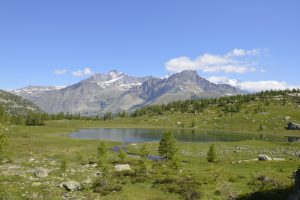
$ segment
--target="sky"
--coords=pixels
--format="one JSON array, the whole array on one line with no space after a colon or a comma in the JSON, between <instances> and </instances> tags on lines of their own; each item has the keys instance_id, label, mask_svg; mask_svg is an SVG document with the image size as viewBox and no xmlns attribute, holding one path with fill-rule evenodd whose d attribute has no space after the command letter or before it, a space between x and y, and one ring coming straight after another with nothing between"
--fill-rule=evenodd
<instances>
[{"instance_id":1,"label":"sky","mask_svg":"<svg viewBox=\"0 0 300 200\"><path fill-rule=\"evenodd\" d=\"M271 89L300 88L300 0L294 0L197 0L42 0L0 0L0 89L11 89L23 87L29 85L53 85L60 86L73 84L95 73L105 73L113 69L120 71L133 76L146 76L150 75L162 77L167 74L189 69L198 71L199 75L217 83L225 82L252 90Z\"/></svg>"}]
</instances>

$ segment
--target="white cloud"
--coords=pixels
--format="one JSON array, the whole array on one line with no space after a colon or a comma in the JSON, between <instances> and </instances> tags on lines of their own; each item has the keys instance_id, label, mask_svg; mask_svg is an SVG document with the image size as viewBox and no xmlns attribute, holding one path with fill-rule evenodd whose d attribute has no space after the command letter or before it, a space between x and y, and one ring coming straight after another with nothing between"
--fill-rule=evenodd
<instances>
[{"instance_id":1,"label":"white cloud","mask_svg":"<svg viewBox=\"0 0 300 200\"><path fill-rule=\"evenodd\" d=\"M56 71L55 69L53 73L56 75L62 75L66 74L67 70L65 69L57 69Z\"/></svg>"},{"instance_id":2,"label":"white cloud","mask_svg":"<svg viewBox=\"0 0 300 200\"><path fill-rule=\"evenodd\" d=\"M240 73L253 72L257 70L251 63L247 62L236 59L236 57L239 57L251 55L254 56L260 54L258 49L249 50L239 49L235 49L224 55L216 55L207 53L199 56L194 60L186 56L183 56L171 59L164 64L167 70L172 72L176 72L184 70L201 70L204 72L208 72L213 73L217 72L234 73Z\"/></svg>"},{"instance_id":3,"label":"white cloud","mask_svg":"<svg viewBox=\"0 0 300 200\"><path fill-rule=\"evenodd\" d=\"M92 70L89 68L85 68L82 70L73 71L72 74L74 76L79 77L91 75L93 74Z\"/></svg>"},{"instance_id":4,"label":"white cloud","mask_svg":"<svg viewBox=\"0 0 300 200\"><path fill-rule=\"evenodd\" d=\"M275 90L294 89L300 89L300 85L290 85L287 83L283 81L282 82L278 81L271 80L267 81L248 81L242 82L235 79L230 79L226 77L222 77L212 76L213 77L209 77L208 80L214 83L219 84L228 84L239 88L242 90L246 90L252 92L256 92L268 90Z\"/></svg>"},{"instance_id":5,"label":"white cloud","mask_svg":"<svg viewBox=\"0 0 300 200\"><path fill-rule=\"evenodd\" d=\"M227 56L254 56L259 54L261 52L259 51L261 50L257 49L248 50L235 48L235 49L228 53Z\"/></svg>"}]
</instances>

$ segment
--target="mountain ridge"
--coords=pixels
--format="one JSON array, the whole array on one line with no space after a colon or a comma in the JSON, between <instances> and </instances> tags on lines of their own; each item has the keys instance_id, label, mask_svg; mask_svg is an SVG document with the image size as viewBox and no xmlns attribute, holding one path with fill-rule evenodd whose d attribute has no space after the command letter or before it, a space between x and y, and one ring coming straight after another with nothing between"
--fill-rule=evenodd
<instances>
[{"instance_id":1,"label":"mountain ridge","mask_svg":"<svg viewBox=\"0 0 300 200\"><path fill-rule=\"evenodd\" d=\"M12 90L11 92L26 98L39 106L45 111L51 113L66 112L74 114L79 113L85 115L102 115L107 112L115 113L122 111L132 111L145 105L167 103L176 100L183 100L191 98L207 98L233 95L241 93L240 90L232 86L224 84L214 84L203 78L195 71L188 70L175 73L163 78L159 78L151 76L141 77L135 77L116 70L109 71L111 72L100 74L95 74L75 84L65 87L60 88L52 86L47 87L27 88L26 87L18 90Z\"/></svg>"}]
</instances>

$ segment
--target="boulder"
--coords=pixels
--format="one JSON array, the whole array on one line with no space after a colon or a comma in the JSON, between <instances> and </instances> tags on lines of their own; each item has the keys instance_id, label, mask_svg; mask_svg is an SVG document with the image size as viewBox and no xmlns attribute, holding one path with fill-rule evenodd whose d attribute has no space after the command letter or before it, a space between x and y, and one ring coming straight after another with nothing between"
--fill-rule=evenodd
<instances>
[{"instance_id":1,"label":"boulder","mask_svg":"<svg viewBox=\"0 0 300 200\"><path fill-rule=\"evenodd\" d=\"M131 170L131 168L129 164L120 164L113 166L115 167L115 171L118 172Z\"/></svg>"},{"instance_id":2,"label":"boulder","mask_svg":"<svg viewBox=\"0 0 300 200\"><path fill-rule=\"evenodd\" d=\"M266 155L259 155L258 158L259 161L268 161L272 160L272 158Z\"/></svg>"},{"instance_id":3,"label":"boulder","mask_svg":"<svg viewBox=\"0 0 300 200\"><path fill-rule=\"evenodd\" d=\"M290 130L300 130L300 124L289 122L288 125L287 129Z\"/></svg>"},{"instance_id":4,"label":"boulder","mask_svg":"<svg viewBox=\"0 0 300 200\"><path fill-rule=\"evenodd\" d=\"M79 182L74 181L70 180L72 181L65 182L60 184L59 187L67 189L69 191L77 191L82 189L82 188Z\"/></svg>"},{"instance_id":5,"label":"boulder","mask_svg":"<svg viewBox=\"0 0 300 200\"><path fill-rule=\"evenodd\" d=\"M34 175L39 178L44 178L48 176L48 171L46 169L42 168L38 168L34 171Z\"/></svg>"},{"instance_id":6,"label":"boulder","mask_svg":"<svg viewBox=\"0 0 300 200\"><path fill-rule=\"evenodd\" d=\"M41 186L41 182L33 182L31 186L34 187L36 187Z\"/></svg>"},{"instance_id":7,"label":"boulder","mask_svg":"<svg viewBox=\"0 0 300 200\"><path fill-rule=\"evenodd\" d=\"M272 160L277 161L285 161L285 159L283 158L272 158Z\"/></svg>"},{"instance_id":8,"label":"boulder","mask_svg":"<svg viewBox=\"0 0 300 200\"><path fill-rule=\"evenodd\" d=\"M183 123L179 121L177 121L176 124L178 125L182 125Z\"/></svg>"}]
</instances>

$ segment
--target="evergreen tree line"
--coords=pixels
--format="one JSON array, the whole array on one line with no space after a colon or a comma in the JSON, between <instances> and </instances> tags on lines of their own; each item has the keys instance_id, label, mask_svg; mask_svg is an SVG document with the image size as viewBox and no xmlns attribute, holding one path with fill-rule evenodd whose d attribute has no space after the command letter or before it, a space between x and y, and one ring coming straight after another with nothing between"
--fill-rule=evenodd
<instances>
[{"instance_id":1,"label":"evergreen tree line","mask_svg":"<svg viewBox=\"0 0 300 200\"><path fill-rule=\"evenodd\" d=\"M37 126L41 126L45 124L45 121L56 120L64 120L62 119L71 120L98 120L101 118L99 117L94 117L84 116L80 114L71 114L67 113L67 114L64 113L52 114L41 112L31 112L24 114L10 114L5 111L4 107L0 105L0 123L14 124L18 125Z\"/></svg>"},{"instance_id":2,"label":"evergreen tree line","mask_svg":"<svg viewBox=\"0 0 300 200\"><path fill-rule=\"evenodd\" d=\"M257 101L263 102L265 104L269 104L272 99L277 96L281 96L282 98L281 102L284 106L288 97L296 103L300 104L300 98L296 96L289 96L289 94L295 94L300 93L300 89L295 89L291 90L275 90L265 91L253 94L239 95L222 97L218 98L202 99L193 99L177 101L172 102L167 104L157 105L148 105L143 108L135 110L130 116L135 117L152 114L161 115L168 111L172 111L184 113L200 113L211 106L218 106L225 113L231 113L240 112L241 105ZM257 112L261 110L261 108L257 108Z\"/></svg>"},{"instance_id":3,"label":"evergreen tree line","mask_svg":"<svg viewBox=\"0 0 300 200\"><path fill-rule=\"evenodd\" d=\"M109 120L115 118L120 118L137 117L150 114L157 115L162 115L167 112L170 111L185 113L200 113L211 106L218 106L225 113L232 113L240 111L240 106L244 104L249 103L256 101L260 101L265 104L269 104L271 100L277 96L281 96L281 102L284 106L288 98L292 99L295 103L300 104L300 98L296 95L289 95L300 93L300 89L295 89L291 90L273 90L261 92L253 94L239 95L223 97L219 98L201 99L193 99L177 101L171 102L167 104L157 105L149 105L142 108L136 110L132 113L128 113L127 111L123 111L115 114L108 112L101 116L86 116L79 114L75 114L65 113L61 112L56 114L52 114L41 112L31 112L24 114L11 114L7 112L4 107L0 105L0 123L7 123L21 125L36 126L36 125L40 126L45 124L45 121L54 120L61 120L65 119L70 120ZM258 105L255 112L263 112L262 107Z\"/></svg>"}]
</instances>

